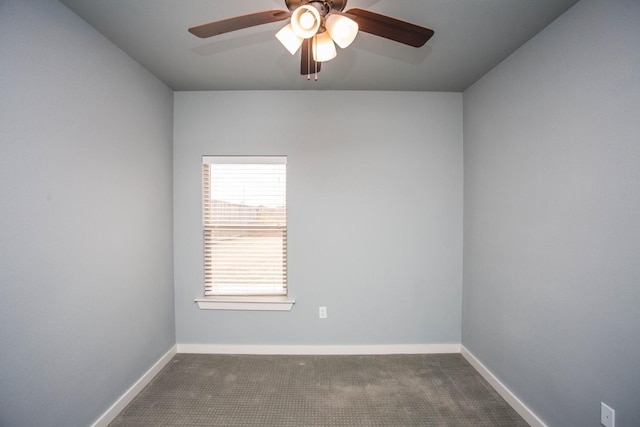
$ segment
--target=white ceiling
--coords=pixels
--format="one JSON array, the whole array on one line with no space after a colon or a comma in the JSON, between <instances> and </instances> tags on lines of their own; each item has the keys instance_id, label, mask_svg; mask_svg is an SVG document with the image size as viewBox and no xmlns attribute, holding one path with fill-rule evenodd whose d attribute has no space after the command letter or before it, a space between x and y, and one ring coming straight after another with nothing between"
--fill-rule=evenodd
<instances>
[{"instance_id":1,"label":"white ceiling","mask_svg":"<svg viewBox=\"0 0 640 427\"><path fill-rule=\"evenodd\" d=\"M59 0L168 85L175 90L366 90L463 91L578 1L576 0L349 0L346 9L359 7L433 29L436 35L421 48L414 48L361 32L352 45L344 50L338 48L338 57L324 64L318 81L309 81L299 74L299 54L292 57L274 36L286 21L262 25L202 40L187 32L187 28L207 22L269 9L287 9L282 0Z\"/></svg>"}]
</instances>

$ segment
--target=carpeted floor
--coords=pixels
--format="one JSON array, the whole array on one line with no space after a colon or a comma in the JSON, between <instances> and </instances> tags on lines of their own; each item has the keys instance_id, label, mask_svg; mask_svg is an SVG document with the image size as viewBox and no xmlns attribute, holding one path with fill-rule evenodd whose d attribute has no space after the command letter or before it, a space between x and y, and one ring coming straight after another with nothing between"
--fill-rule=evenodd
<instances>
[{"instance_id":1,"label":"carpeted floor","mask_svg":"<svg viewBox=\"0 0 640 427\"><path fill-rule=\"evenodd\" d=\"M192 427L209 426L392 426L513 427L528 425L491 387L460 354L420 355L330 356L278 356L177 354L161 372L119 415L109 426L188 426Z\"/></svg>"}]
</instances>

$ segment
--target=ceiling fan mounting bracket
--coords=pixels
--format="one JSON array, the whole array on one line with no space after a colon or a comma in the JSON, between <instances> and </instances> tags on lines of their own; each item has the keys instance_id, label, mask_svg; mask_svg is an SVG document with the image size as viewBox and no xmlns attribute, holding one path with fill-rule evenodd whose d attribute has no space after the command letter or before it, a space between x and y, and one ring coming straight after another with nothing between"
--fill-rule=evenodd
<instances>
[{"instance_id":1,"label":"ceiling fan mounting bracket","mask_svg":"<svg viewBox=\"0 0 640 427\"><path fill-rule=\"evenodd\" d=\"M311 4L316 7L320 11L322 16L324 16L331 11L335 11L339 12L343 11L346 6L347 0L324 0L320 1L314 0L285 0L285 4L290 11L292 11L296 9L300 6L307 4Z\"/></svg>"}]
</instances>

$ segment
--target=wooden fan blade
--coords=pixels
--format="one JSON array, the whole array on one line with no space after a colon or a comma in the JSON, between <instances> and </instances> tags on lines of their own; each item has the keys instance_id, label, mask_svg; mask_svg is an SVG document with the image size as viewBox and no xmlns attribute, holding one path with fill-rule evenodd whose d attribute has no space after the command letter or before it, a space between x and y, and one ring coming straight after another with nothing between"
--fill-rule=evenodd
<instances>
[{"instance_id":1,"label":"wooden fan blade","mask_svg":"<svg viewBox=\"0 0 640 427\"><path fill-rule=\"evenodd\" d=\"M233 31L263 24L285 20L291 15L291 12L282 10L267 10L260 12L254 13L203 24L189 28L188 31L200 38L206 38Z\"/></svg>"},{"instance_id":2,"label":"wooden fan blade","mask_svg":"<svg viewBox=\"0 0 640 427\"><path fill-rule=\"evenodd\" d=\"M312 51L312 42L313 38L309 38L304 40L302 45L301 52L301 75L311 75L320 72L321 64L322 63L314 61Z\"/></svg>"},{"instance_id":3,"label":"wooden fan blade","mask_svg":"<svg viewBox=\"0 0 640 427\"><path fill-rule=\"evenodd\" d=\"M359 27L359 31L366 32L378 36L415 47L421 47L433 36L434 32L433 30L383 15L372 12L364 9L355 8L346 11L345 14L354 16Z\"/></svg>"}]
</instances>

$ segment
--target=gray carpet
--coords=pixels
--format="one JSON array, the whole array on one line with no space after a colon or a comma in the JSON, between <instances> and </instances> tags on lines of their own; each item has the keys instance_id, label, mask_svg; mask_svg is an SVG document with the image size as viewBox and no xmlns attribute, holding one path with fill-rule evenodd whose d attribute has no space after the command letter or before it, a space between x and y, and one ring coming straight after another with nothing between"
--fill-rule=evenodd
<instances>
[{"instance_id":1,"label":"gray carpet","mask_svg":"<svg viewBox=\"0 0 640 427\"><path fill-rule=\"evenodd\" d=\"M311 356L200 355L194 354L177 354L161 372L118 416L109 426L296 426L448 426L455 427L472 426L511 427L528 425L491 387L460 354L429 355Z\"/></svg>"}]
</instances>

